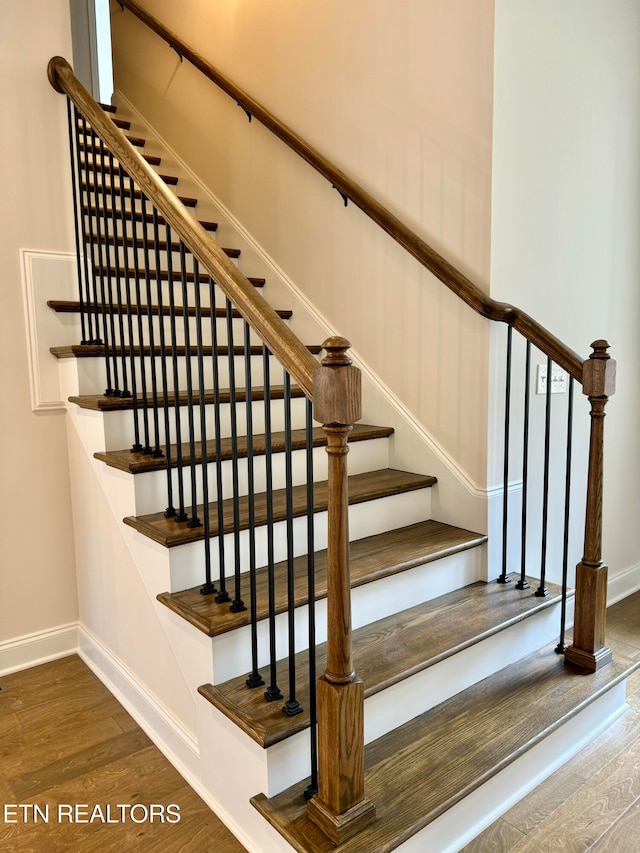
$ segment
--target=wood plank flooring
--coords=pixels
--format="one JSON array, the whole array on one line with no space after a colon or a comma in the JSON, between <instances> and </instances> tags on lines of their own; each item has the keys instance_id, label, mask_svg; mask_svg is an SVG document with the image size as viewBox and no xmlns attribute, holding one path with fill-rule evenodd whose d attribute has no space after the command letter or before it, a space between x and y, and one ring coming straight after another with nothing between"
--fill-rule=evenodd
<instances>
[{"instance_id":1,"label":"wood plank flooring","mask_svg":"<svg viewBox=\"0 0 640 853\"><path fill-rule=\"evenodd\" d=\"M217 853L243 853L244 848L175 770L122 707L76 655L3 677L0 694L0 850L10 853L45 853L139 851L146 853L192 853L211 850ZM105 815L108 803L119 820L118 804L179 805L180 822L172 824L159 821L136 823L127 814L124 823L74 823L57 821L58 804L100 804ZM27 810L28 823L23 821L23 810L8 812L20 822L4 822L4 806L8 804L37 804L42 810L49 805L49 822L33 821L33 810ZM137 820L144 816L143 808L133 812Z\"/></svg>"},{"instance_id":2,"label":"wood plank flooring","mask_svg":"<svg viewBox=\"0 0 640 853\"><path fill-rule=\"evenodd\" d=\"M627 683L627 700L631 709L604 733L470 843L460 853L609 853L633 853L640 849L640 673L635 672ZM608 608L607 636L616 649L631 658L640 660L640 592Z\"/></svg>"}]
</instances>

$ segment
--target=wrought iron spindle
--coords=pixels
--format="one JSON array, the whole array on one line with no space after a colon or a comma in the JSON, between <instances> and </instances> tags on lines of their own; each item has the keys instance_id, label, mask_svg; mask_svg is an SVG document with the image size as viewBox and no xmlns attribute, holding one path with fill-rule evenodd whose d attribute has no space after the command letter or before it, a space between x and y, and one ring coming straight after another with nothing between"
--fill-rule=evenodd
<instances>
[{"instance_id":1,"label":"wrought iron spindle","mask_svg":"<svg viewBox=\"0 0 640 853\"><path fill-rule=\"evenodd\" d=\"M264 681L258 669L257 606L256 550L255 533L255 487L253 441L253 429L251 347L250 325L245 320L244 325L245 394L247 453L247 469L249 558L250 606L251 652L252 667L251 672L246 680L247 687L253 688L264 685Z\"/></svg>"},{"instance_id":2,"label":"wrought iron spindle","mask_svg":"<svg viewBox=\"0 0 640 853\"><path fill-rule=\"evenodd\" d=\"M293 523L293 465L292 442L291 391L291 380L288 371L284 369L284 421L285 443L285 475L286 511L287 567L287 606L288 628L288 650L289 696L283 707L283 712L289 716L294 716L302 712L302 707L296 697L295 642L295 577Z\"/></svg>"},{"instance_id":3,"label":"wrought iron spindle","mask_svg":"<svg viewBox=\"0 0 640 853\"><path fill-rule=\"evenodd\" d=\"M545 420L544 468L542 523L541 559L540 584L535 593L536 596L541 597L548 595L548 591L545 586L547 557L548 522L549 481L550 459L551 400L552 372L552 359L547 357L547 374Z\"/></svg>"},{"instance_id":4,"label":"wrought iron spindle","mask_svg":"<svg viewBox=\"0 0 640 853\"><path fill-rule=\"evenodd\" d=\"M225 309L226 319L229 374L231 444L232 458L232 484L234 529L233 533L234 545L234 597L230 607L231 612L240 612L247 609L242 598L241 589L240 521L239 502L238 438L236 400L235 360L232 304L227 297Z\"/></svg>"},{"instance_id":5,"label":"wrought iron spindle","mask_svg":"<svg viewBox=\"0 0 640 853\"><path fill-rule=\"evenodd\" d=\"M516 589L523 590L529 588L529 584L526 578L527 542L528 481L529 428L530 400L530 377L531 355L531 344L527 339L526 346L525 379L524 402L523 438L522 512L521 535L521 569L520 578L516 585Z\"/></svg>"},{"instance_id":6,"label":"wrought iron spindle","mask_svg":"<svg viewBox=\"0 0 640 853\"><path fill-rule=\"evenodd\" d=\"M129 200L130 204L129 215L131 220L134 269L134 285L135 289L138 344L140 353L139 364L141 393L140 400L140 409L142 414L143 442L141 443L138 435L131 449L134 452L140 452L146 455L151 454L147 389L146 365L144 355L143 308L141 301L140 272L138 249L139 244L135 203L135 195L134 182L130 178L129 185ZM146 311L151 312L151 306L147 304ZM126 218L126 211L123 211L123 217Z\"/></svg>"},{"instance_id":7,"label":"wrought iron spindle","mask_svg":"<svg viewBox=\"0 0 640 853\"><path fill-rule=\"evenodd\" d=\"M512 338L512 326L507 326L507 345L506 368L504 446L503 487L503 520L502 543L502 570L497 583L507 584L511 580L507 573L508 555L508 485L510 438L510 414L511 380Z\"/></svg>"},{"instance_id":8,"label":"wrought iron spindle","mask_svg":"<svg viewBox=\"0 0 640 853\"><path fill-rule=\"evenodd\" d=\"M106 282L107 298L107 315L109 319L109 335L105 335L105 351L107 351L107 341L110 337L109 350L107 358L111 357L112 385L109 380L108 387L112 390L105 392L115 397L120 397L119 372L117 353L117 342L115 318L115 309L113 294L114 269L112 265L109 229L109 220L115 213L108 208L108 196L105 183L105 163L107 159L107 152L103 140L99 137L100 159L100 181L96 183L96 193L100 192L100 205L102 210L104 255L104 278Z\"/></svg>"},{"instance_id":9,"label":"wrought iron spindle","mask_svg":"<svg viewBox=\"0 0 640 853\"><path fill-rule=\"evenodd\" d=\"M264 390L265 452L267 523L267 560L268 582L268 596L269 656L270 682L264 694L267 701L276 701L282 699L283 695L278 687L276 665L277 658L276 639L275 588L274 527L272 452L270 375L270 352L264 344L262 348L263 362Z\"/></svg>"},{"instance_id":10,"label":"wrought iron spindle","mask_svg":"<svg viewBox=\"0 0 640 853\"><path fill-rule=\"evenodd\" d=\"M314 473L313 450L313 408L311 400L306 399L306 422L305 426L306 438L307 544L308 639L309 649L309 697L311 781L304 793L308 800L318 792L318 752L317 729L317 703L316 688L317 676L316 653L315 600L315 538L314 515Z\"/></svg>"},{"instance_id":11,"label":"wrought iron spindle","mask_svg":"<svg viewBox=\"0 0 640 853\"><path fill-rule=\"evenodd\" d=\"M194 258L193 263L194 293L195 317L197 356L200 423L201 466L203 501L203 522L205 569L205 581L199 591L204 595L211 594L217 591L212 581L209 505L208 474L208 458L204 372L203 339L201 295L200 289L201 285L198 260ZM216 447L216 462L219 463L219 448Z\"/></svg>"},{"instance_id":12,"label":"wrought iron spindle","mask_svg":"<svg viewBox=\"0 0 640 853\"><path fill-rule=\"evenodd\" d=\"M119 222L122 218L122 210L118 210L115 186L115 160L113 154L108 149L107 154L110 179L109 183L110 189L112 220L112 234L110 240L113 246L114 270L118 315L118 328L120 343L120 355L122 374L122 385L118 397L128 398L132 395L128 387L127 364L127 355L125 343L125 328L124 307L122 295L122 276L125 275L125 288L127 280L127 271L125 263L120 263L120 251L124 252L124 257L126 261L127 249L126 242L122 239L122 246L119 237ZM133 339L129 337L129 346L133 347ZM103 171L103 181L106 179ZM114 350L114 359L117 354Z\"/></svg>"},{"instance_id":13,"label":"wrought iron spindle","mask_svg":"<svg viewBox=\"0 0 640 853\"><path fill-rule=\"evenodd\" d=\"M185 522L188 517L186 512L184 495L182 433L180 410L180 396L177 342L176 310L173 280L173 249L171 241L171 230L169 224L165 222L165 235L167 247L167 266L168 282L170 334L172 359L172 367L175 431L176 441L176 475L178 491L178 507L177 512L171 500L165 512L165 517L172 517L179 522ZM167 445L170 439L167 434Z\"/></svg>"},{"instance_id":14,"label":"wrought iron spindle","mask_svg":"<svg viewBox=\"0 0 640 853\"><path fill-rule=\"evenodd\" d=\"M133 183L132 178L126 173L121 164L118 164L120 208L122 227L122 239L124 251L124 263L125 283L127 326L129 342L129 354L131 385L132 410L134 430L134 447L141 448L139 422L139 402L137 392L135 340L133 322L133 305L131 297L131 280L128 249L129 243L126 213L126 194L125 185L128 180L130 189ZM133 253L136 252L135 242L132 236Z\"/></svg>"},{"instance_id":15,"label":"wrought iron spindle","mask_svg":"<svg viewBox=\"0 0 640 853\"><path fill-rule=\"evenodd\" d=\"M165 446L167 485L167 509L165 509L165 517L171 517L174 513L169 512L173 507L173 482L172 459L168 397L169 393L168 381L165 324L164 302L162 290L162 280L160 274L161 267L159 233L159 220L157 208L153 204L152 213L154 254L157 274L156 281L156 288L158 311L160 356L163 418L165 438ZM168 286L171 291L173 287L173 282L169 281Z\"/></svg>"},{"instance_id":16,"label":"wrought iron spindle","mask_svg":"<svg viewBox=\"0 0 640 853\"><path fill-rule=\"evenodd\" d=\"M565 642L567 596L569 533L571 485L572 453L573 423L573 409L574 379L570 375L569 380L568 398L567 431L566 465L565 474L565 499L564 516L563 549L562 591L560 636L558 644L555 649L555 653L562 654L566 651L567 646Z\"/></svg>"},{"instance_id":17,"label":"wrought iron spindle","mask_svg":"<svg viewBox=\"0 0 640 853\"><path fill-rule=\"evenodd\" d=\"M88 321L89 343L96 345L102 345L104 340L100 337L99 322L99 303L97 289L97 275L95 259L95 249L92 230L91 201L89 189L89 167L87 143L88 131L85 117L74 108L76 117L79 117L80 127L76 122L75 131L76 150L79 154L81 146L80 135L84 141L84 161L79 163L82 179L81 184L85 192L86 202L80 204L82 215L84 250L84 272L87 292L88 310ZM89 257L91 261L91 276L89 272ZM93 317L93 331L91 321Z\"/></svg>"},{"instance_id":18,"label":"wrought iron spindle","mask_svg":"<svg viewBox=\"0 0 640 853\"><path fill-rule=\"evenodd\" d=\"M78 284L81 331L81 345L89 344L92 336L87 333L87 314L86 303L90 300L85 295L85 286L89 287L86 277L83 281L82 262L80 247L80 230L79 219L82 215L79 209L78 201L79 193L79 168L77 168L77 149L74 145L73 119L70 100L67 96L67 106L69 138L70 161L72 185L72 193L74 217L74 230ZM74 106L74 117L77 128L77 112Z\"/></svg>"},{"instance_id":19,"label":"wrought iron spindle","mask_svg":"<svg viewBox=\"0 0 640 853\"><path fill-rule=\"evenodd\" d=\"M198 516L197 507L197 477L195 439L195 428L192 371L192 352L190 332L189 301L187 281L186 258L186 248L181 239L179 246L180 268L180 274L182 298L184 326L186 382L189 441L189 459L191 494L191 516L187 523L187 527L194 528L202 526L202 522Z\"/></svg>"},{"instance_id":20,"label":"wrought iron spindle","mask_svg":"<svg viewBox=\"0 0 640 853\"><path fill-rule=\"evenodd\" d=\"M219 362L216 297L213 279L211 277L209 286L212 346L212 356L214 403L214 428L216 447L220 447L221 439L220 391L219 378ZM216 597L216 603L226 603L230 601L230 597L226 587L225 547L224 530L224 499L222 473L222 467L218 458L216 464L216 482L219 564L219 591Z\"/></svg>"},{"instance_id":21,"label":"wrought iron spindle","mask_svg":"<svg viewBox=\"0 0 640 853\"><path fill-rule=\"evenodd\" d=\"M98 138L92 128L90 128L93 178L93 211L91 207L91 201L88 200L89 211L95 219L97 246L97 264L94 268L94 275L98 274L99 286L99 301L102 319L102 329L104 341L104 353L107 385L105 396L112 396L113 392L110 361L110 350L109 329L107 319L107 310L105 294L105 274L106 262L103 251L103 240L104 234L102 229L103 211L100 202L97 160L98 156ZM89 150L89 147L85 136L85 157Z\"/></svg>"},{"instance_id":22,"label":"wrought iron spindle","mask_svg":"<svg viewBox=\"0 0 640 853\"><path fill-rule=\"evenodd\" d=\"M143 251L147 306L149 351L152 401L152 412L154 444L151 454L153 458L162 458L164 454L160 447L159 414L159 406L157 380L155 338L153 315L151 308L152 304L150 257L148 234L147 196L141 191L140 195L141 201L142 232L143 238ZM144 352L141 351L141 359L144 359ZM160 276L160 271L156 269L156 275ZM162 317L158 316L161 324Z\"/></svg>"}]
</instances>

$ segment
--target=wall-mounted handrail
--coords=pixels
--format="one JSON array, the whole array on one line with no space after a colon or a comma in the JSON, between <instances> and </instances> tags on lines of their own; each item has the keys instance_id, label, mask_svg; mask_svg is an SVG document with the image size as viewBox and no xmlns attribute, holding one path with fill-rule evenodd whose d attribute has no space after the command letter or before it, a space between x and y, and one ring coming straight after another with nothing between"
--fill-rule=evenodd
<instances>
[{"instance_id":1,"label":"wall-mounted handrail","mask_svg":"<svg viewBox=\"0 0 640 853\"><path fill-rule=\"evenodd\" d=\"M357 206L474 310L485 318L506 323L514 328L578 381L582 382L583 359L544 327L523 311L509 304L492 299L358 184L347 176L311 145L183 41L178 36L150 14L135 0L118 0L119 4L128 9L145 24L168 43L180 56L186 59L234 100L249 114L254 117L328 180L343 196Z\"/></svg>"},{"instance_id":2,"label":"wall-mounted handrail","mask_svg":"<svg viewBox=\"0 0 640 853\"><path fill-rule=\"evenodd\" d=\"M314 357L254 287L196 221L187 214L182 204L141 156L126 140L123 134L104 113L75 76L69 63L63 57L54 57L49 61L48 72L50 83L59 92L69 97L124 168L153 203L207 272L212 277L270 350L294 378L309 399L313 397L313 375L319 366Z\"/></svg>"}]
</instances>

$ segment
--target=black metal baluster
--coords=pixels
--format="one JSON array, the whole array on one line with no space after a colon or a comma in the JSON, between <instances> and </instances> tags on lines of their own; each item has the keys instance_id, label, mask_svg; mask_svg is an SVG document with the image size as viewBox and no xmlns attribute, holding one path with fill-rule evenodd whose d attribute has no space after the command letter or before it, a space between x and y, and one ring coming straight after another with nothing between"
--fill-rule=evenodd
<instances>
[{"instance_id":1,"label":"black metal baluster","mask_svg":"<svg viewBox=\"0 0 640 853\"><path fill-rule=\"evenodd\" d=\"M114 269L111 263L111 254L108 221L109 217L108 196L105 183L105 162L107 158L106 149L103 140L99 138L100 154L100 190L104 231L104 255L105 263L104 274L107 285L108 312L109 322L109 337L105 332L105 351L107 347L107 340L110 336L110 343L109 347L110 353L113 385L109 380L108 385L111 389L110 396L120 397L119 376L115 320L115 308L113 296L113 281ZM111 211L112 218L115 212Z\"/></svg>"},{"instance_id":2,"label":"black metal baluster","mask_svg":"<svg viewBox=\"0 0 640 853\"><path fill-rule=\"evenodd\" d=\"M244 325L245 388L246 413L247 457L248 507L249 527L248 531L249 543L250 612L252 670L246 681L247 687L254 688L265 684L258 668L257 609L255 523L255 488L253 442L252 380L251 359L251 340L249 324L245 320Z\"/></svg>"},{"instance_id":3,"label":"black metal baluster","mask_svg":"<svg viewBox=\"0 0 640 853\"><path fill-rule=\"evenodd\" d=\"M140 452L147 455L151 454L146 373L146 365L144 355L144 341L140 281L140 269L138 251L139 243L135 203L135 195L134 182L130 179L129 186L130 215L132 226L132 237L134 268L134 283L135 287L138 345L140 353L139 364L141 392L140 401L140 409L142 413L143 443L137 437L131 449L134 452ZM147 305L147 311L151 312L151 306ZM123 210L123 218L126 218L126 212ZM144 221L142 228L146 228Z\"/></svg>"},{"instance_id":4,"label":"black metal baluster","mask_svg":"<svg viewBox=\"0 0 640 853\"><path fill-rule=\"evenodd\" d=\"M201 297L200 289L201 285L198 260L194 258L193 263L195 316L197 351L199 401L201 441L201 463L203 502L203 523L205 566L205 581L199 592L204 595L215 593L216 588L212 581L211 570L211 555L208 477L208 459L204 370L203 339ZM216 446L216 461L218 461L219 450Z\"/></svg>"},{"instance_id":5,"label":"black metal baluster","mask_svg":"<svg viewBox=\"0 0 640 853\"><path fill-rule=\"evenodd\" d=\"M236 399L235 360L233 326L233 310L230 300L226 298L226 320L229 375L231 440L232 454L232 480L234 531L234 573L235 589L234 598L230 606L231 612L240 612L247 609L242 598L241 591L240 527L239 498L238 442Z\"/></svg>"},{"instance_id":6,"label":"black metal baluster","mask_svg":"<svg viewBox=\"0 0 640 853\"><path fill-rule=\"evenodd\" d=\"M268 594L269 652L270 682L263 696L269 701L281 700L283 696L277 684L276 659L277 661L276 646L275 579L274 537L273 479L272 470L271 396L270 391L270 352L264 344L262 350L263 358L265 431L265 457L266 479L267 528Z\"/></svg>"},{"instance_id":7,"label":"black metal baluster","mask_svg":"<svg viewBox=\"0 0 640 853\"><path fill-rule=\"evenodd\" d=\"M184 327L187 406L189 438L190 473L191 493L191 516L187 523L187 527L194 528L203 526L197 512L197 476L196 465L195 430L192 373L192 366L191 362L192 352L190 334L189 302L187 282L186 257L186 248L181 239L179 246L180 258L180 276L182 288L182 296ZM209 507L204 507L206 513Z\"/></svg>"},{"instance_id":8,"label":"black metal baluster","mask_svg":"<svg viewBox=\"0 0 640 853\"><path fill-rule=\"evenodd\" d=\"M82 220L84 249L84 273L86 285L88 309L87 313L89 338L88 343L95 345L103 345L99 330L99 311L97 289L97 276L95 260L95 251L92 228L91 205L91 200L89 188L89 167L87 143L88 130L86 121L83 115L76 111L76 115L80 120L80 129L76 122L75 131L76 151L80 152L80 135L84 141L84 163L78 163L82 178L81 184L84 188L84 193L86 197L86 205L81 201ZM89 256L91 260L91 277L89 273ZM93 325L91 321L93 316Z\"/></svg>"},{"instance_id":9,"label":"black metal baluster","mask_svg":"<svg viewBox=\"0 0 640 853\"><path fill-rule=\"evenodd\" d=\"M306 467L307 489L307 544L308 564L307 581L308 603L309 680L310 743L311 781L304 794L308 800L318 792L318 765L316 685L317 677L316 653L315 604L315 546L314 523L314 486L312 401L306 398Z\"/></svg>"},{"instance_id":10,"label":"black metal baluster","mask_svg":"<svg viewBox=\"0 0 640 853\"><path fill-rule=\"evenodd\" d=\"M184 522L188 518L185 507L183 473L182 430L180 412L180 399L177 345L176 311L173 278L173 249L171 241L171 228L165 221L165 230L167 249L167 265L169 304L170 334L171 342L173 387L176 445L176 472L178 491L178 511L170 502L165 512L165 517L172 517L179 522Z\"/></svg>"},{"instance_id":11,"label":"black metal baluster","mask_svg":"<svg viewBox=\"0 0 640 853\"><path fill-rule=\"evenodd\" d=\"M168 383L164 307L164 303L162 291L162 280L160 274L161 266L159 234L159 222L157 208L153 204L152 213L155 262L157 274L156 283L159 325L159 337L162 391L163 401L163 417L165 437L165 446L167 485L167 508L165 512L165 517L172 517L175 513L170 511L173 507L173 479L169 408L168 402L169 390ZM173 282L169 281L168 286L171 291L173 287Z\"/></svg>"},{"instance_id":12,"label":"black metal baluster","mask_svg":"<svg viewBox=\"0 0 640 853\"><path fill-rule=\"evenodd\" d=\"M516 585L516 589L523 590L529 588L529 584L526 578L526 558L527 554L526 547L527 523L528 495L528 469L529 435L530 389L531 343L527 341L526 346L525 381L524 408L523 445L523 469L522 502L521 549L521 571L520 578Z\"/></svg>"},{"instance_id":13,"label":"black metal baluster","mask_svg":"<svg viewBox=\"0 0 640 853\"><path fill-rule=\"evenodd\" d=\"M572 442L573 434L573 405L574 383L573 377L569 377L567 427L567 438L565 484L565 501L563 547L562 595L561 612L561 622L559 642L555 649L556 654L563 654L567 647L565 642L567 595L568 563L569 533L570 511L571 481Z\"/></svg>"},{"instance_id":14,"label":"black metal baluster","mask_svg":"<svg viewBox=\"0 0 640 853\"><path fill-rule=\"evenodd\" d=\"M126 301L127 327L129 342L129 356L131 383L132 412L134 429L134 444L132 449L141 448L139 422L139 403L137 391L135 340L133 324L133 311L131 295L131 285L128 245L128 237L126 213L126 199L125 184L127 180L130 188L133 184L133 180L124 170L121 164L118 165L120 205L122 226L122 238L124 250L125 287ZM137 252L134 236L132 237L133 253Z\"/></svg>"},{"instance_id":15,"label":"black metal baluster","mask_svg":"<svg viewBox=\"0 0 640 853\"><path fill-rule=\"evenodd\" d=\"M148 332L151 384L154 445L151 454L153 458L162 458L164 454L160 447L159 416L159 407L157 383L156 357L154 323L153 322L151 281L150 256L147 220L147 197L141 190L141 211L143 226L143 253L145 273L146 297L148 308ZM160 271L156 269L156 275L160 276ZM162 323L161 315L158 320ZM142 352L140 357L145 358Z\"/></svg>"},{"instance_id":16,"label":"black metal baluster","mask_svg":"<svg viewBox=\"0 0 640 853\"><path fill-rule=\"evenodd\" d=\"M548 522L549 478L550 456L551 397L552 383L552 362L550 357L547 357L547 377L545 423L544 470L542 525L541 560L540 584L534 595L541 597L548 595L548 591L545 586L547 554Z\"/></svg>"},{"instance_id":17,"label":"black metal baluster","mask_svg":"<svg viewBox=\"0 0 640 853\"><path fill-rule=\"evenodd\" d=\"M83 285L82 262L80 248L80 230L79 219L81 215L78 204L79 190L79 169L76 168L77 150L74 145L73 119L70 100L67 96L67 108L68 118L70 159L74 221L74 230L76 254L81 330L81 345L87 345L92 337L87 332L86 304L89 300L85 298L84 288L89 285L85 278ZM74 116L77 128L77 111L74 106Z\"/></svg>"},{"instance_id":18,"label":"black metal baluster","mask_svg":"<svg viewBox=\"0 0 640 853\"><path fill-rule=\"evenodd\" d=\"M93 174L93 214L95 218L97 242L97 265L94 269L94 276L97 272L100 286L99 291L99 302L101 310L104 345L104 352L107 386L105 390L105 396L113 396L110 360L110 353L109 330L107 320L107 311L105 295L105 268L106 264L103 254L103 236L101 222L103 217L100 205L97 161L98 157L98 138L91 127L91 138L92 168ZM85 136L85 154L88 150ZM89 210L91 214L91 203L89 199Z\"/></svg>"},{"instance_id":19,"label":"black metal baluster","mask_svg":"<svg viewBox=\"0 0 640 853\"><path fill-rule=\"evenodd\" d=\"M210 298L212 348L212 359L214 394L214 427L216 447L220 447L221 439L220 394L219 379L217 317L215 286L211 277L209 290ZM216 462L216 482L218 533L219 563L219 591L216 597L216 603L226 603L230 601L230 597L226 587L225 551L224 532L224 500L221 462L217 457Z\"/></svg>"},{"instance_id":20,"label":"black metal baluster","mask_svg":"<svg viewBox=\"0 0 640 853\"><path fill-rule=\"evenodd\" d=\"M287 585L288 647L289 697L282 708L283 712L289 716L294 716L302 712L302 707L296 697L295 646L295 593L293 515L293 465L292 442L291 391L291 380L288 371L284 369L284 420L285 442L285 473L287 549Z\"/></svg>"},{"instance_id":21,"label":"black metal baluster","mask_svg":"<svg viewBox=\"0 0 640 853\"><path fill-rule=\"evenodd\" d=\"M124 263L120 264L120 247L124 253L125 259L128 251L123 237L122 248L120 245L118 224L122 211L118 211L115 184L115 160L111 151L107 151L110 179L111 208L112 212L112 236L114 259L114 271L116 286L116 294L118 310L118 328L120 340L122 379L122 388L118 395L123 398L128 398L132 395L128 388L127 363L125 341L125 332L124 309L122 295L122 274L126 275ZM103 172L103 182L105 177Z\"/></svg>"},{"instance_id":22,"label":"black metal baluster","mask_svg":"<svg viewBox=\"0 0 640 853\"><path fill-rule=\"evenodd\" d=\"M508 490L510 422L511 373L512 343L512 327L508 325L507 338L505 407L504 448L503 489L503 521L502 544L502 574L497 578L498 583L506 584L511 580L507 572L508 555L507 551L508 541Z\"/></svg>"}]
</instances>

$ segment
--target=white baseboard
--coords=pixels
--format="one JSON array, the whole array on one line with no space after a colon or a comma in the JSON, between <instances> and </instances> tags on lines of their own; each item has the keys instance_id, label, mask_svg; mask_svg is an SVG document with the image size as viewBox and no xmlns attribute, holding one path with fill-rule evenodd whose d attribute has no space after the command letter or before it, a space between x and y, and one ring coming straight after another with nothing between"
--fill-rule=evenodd
<instances>
[{"instance_id":1,"label":"white baseboard","mask_svg":"<svg viewBox=\"0 0 640 853\"><path fill-rule=\"evenodd\" d=\"M154 743L181 773L179 765L184 765L196 771L199 761L199 750L196 736L185 728L160 701L116 655L94 634L83 624L78 625L78 655L131 715Z\"/></svg>"},{"instance_id":2,"label":"white baseboard","mask_svg":"<svg viewBox=\"0 0 640 853\"><path fill-rule=\"evenodd\" d=\"M608 577L608 595L607 602L609 606L619 601L640 590L640 564L638 564Z\"/></svg>"},{"instance_id":3,"label":"white baseboard","mask_svg":"<svg viewBox=\"0 0 640 853\"><path fill-rule=\"evenodd\" d=\"M76 622L50 629L22 636L0 643L0 676L26 669L73 654L78 650L78 626Z\"/></svg>"}]
</instances>

